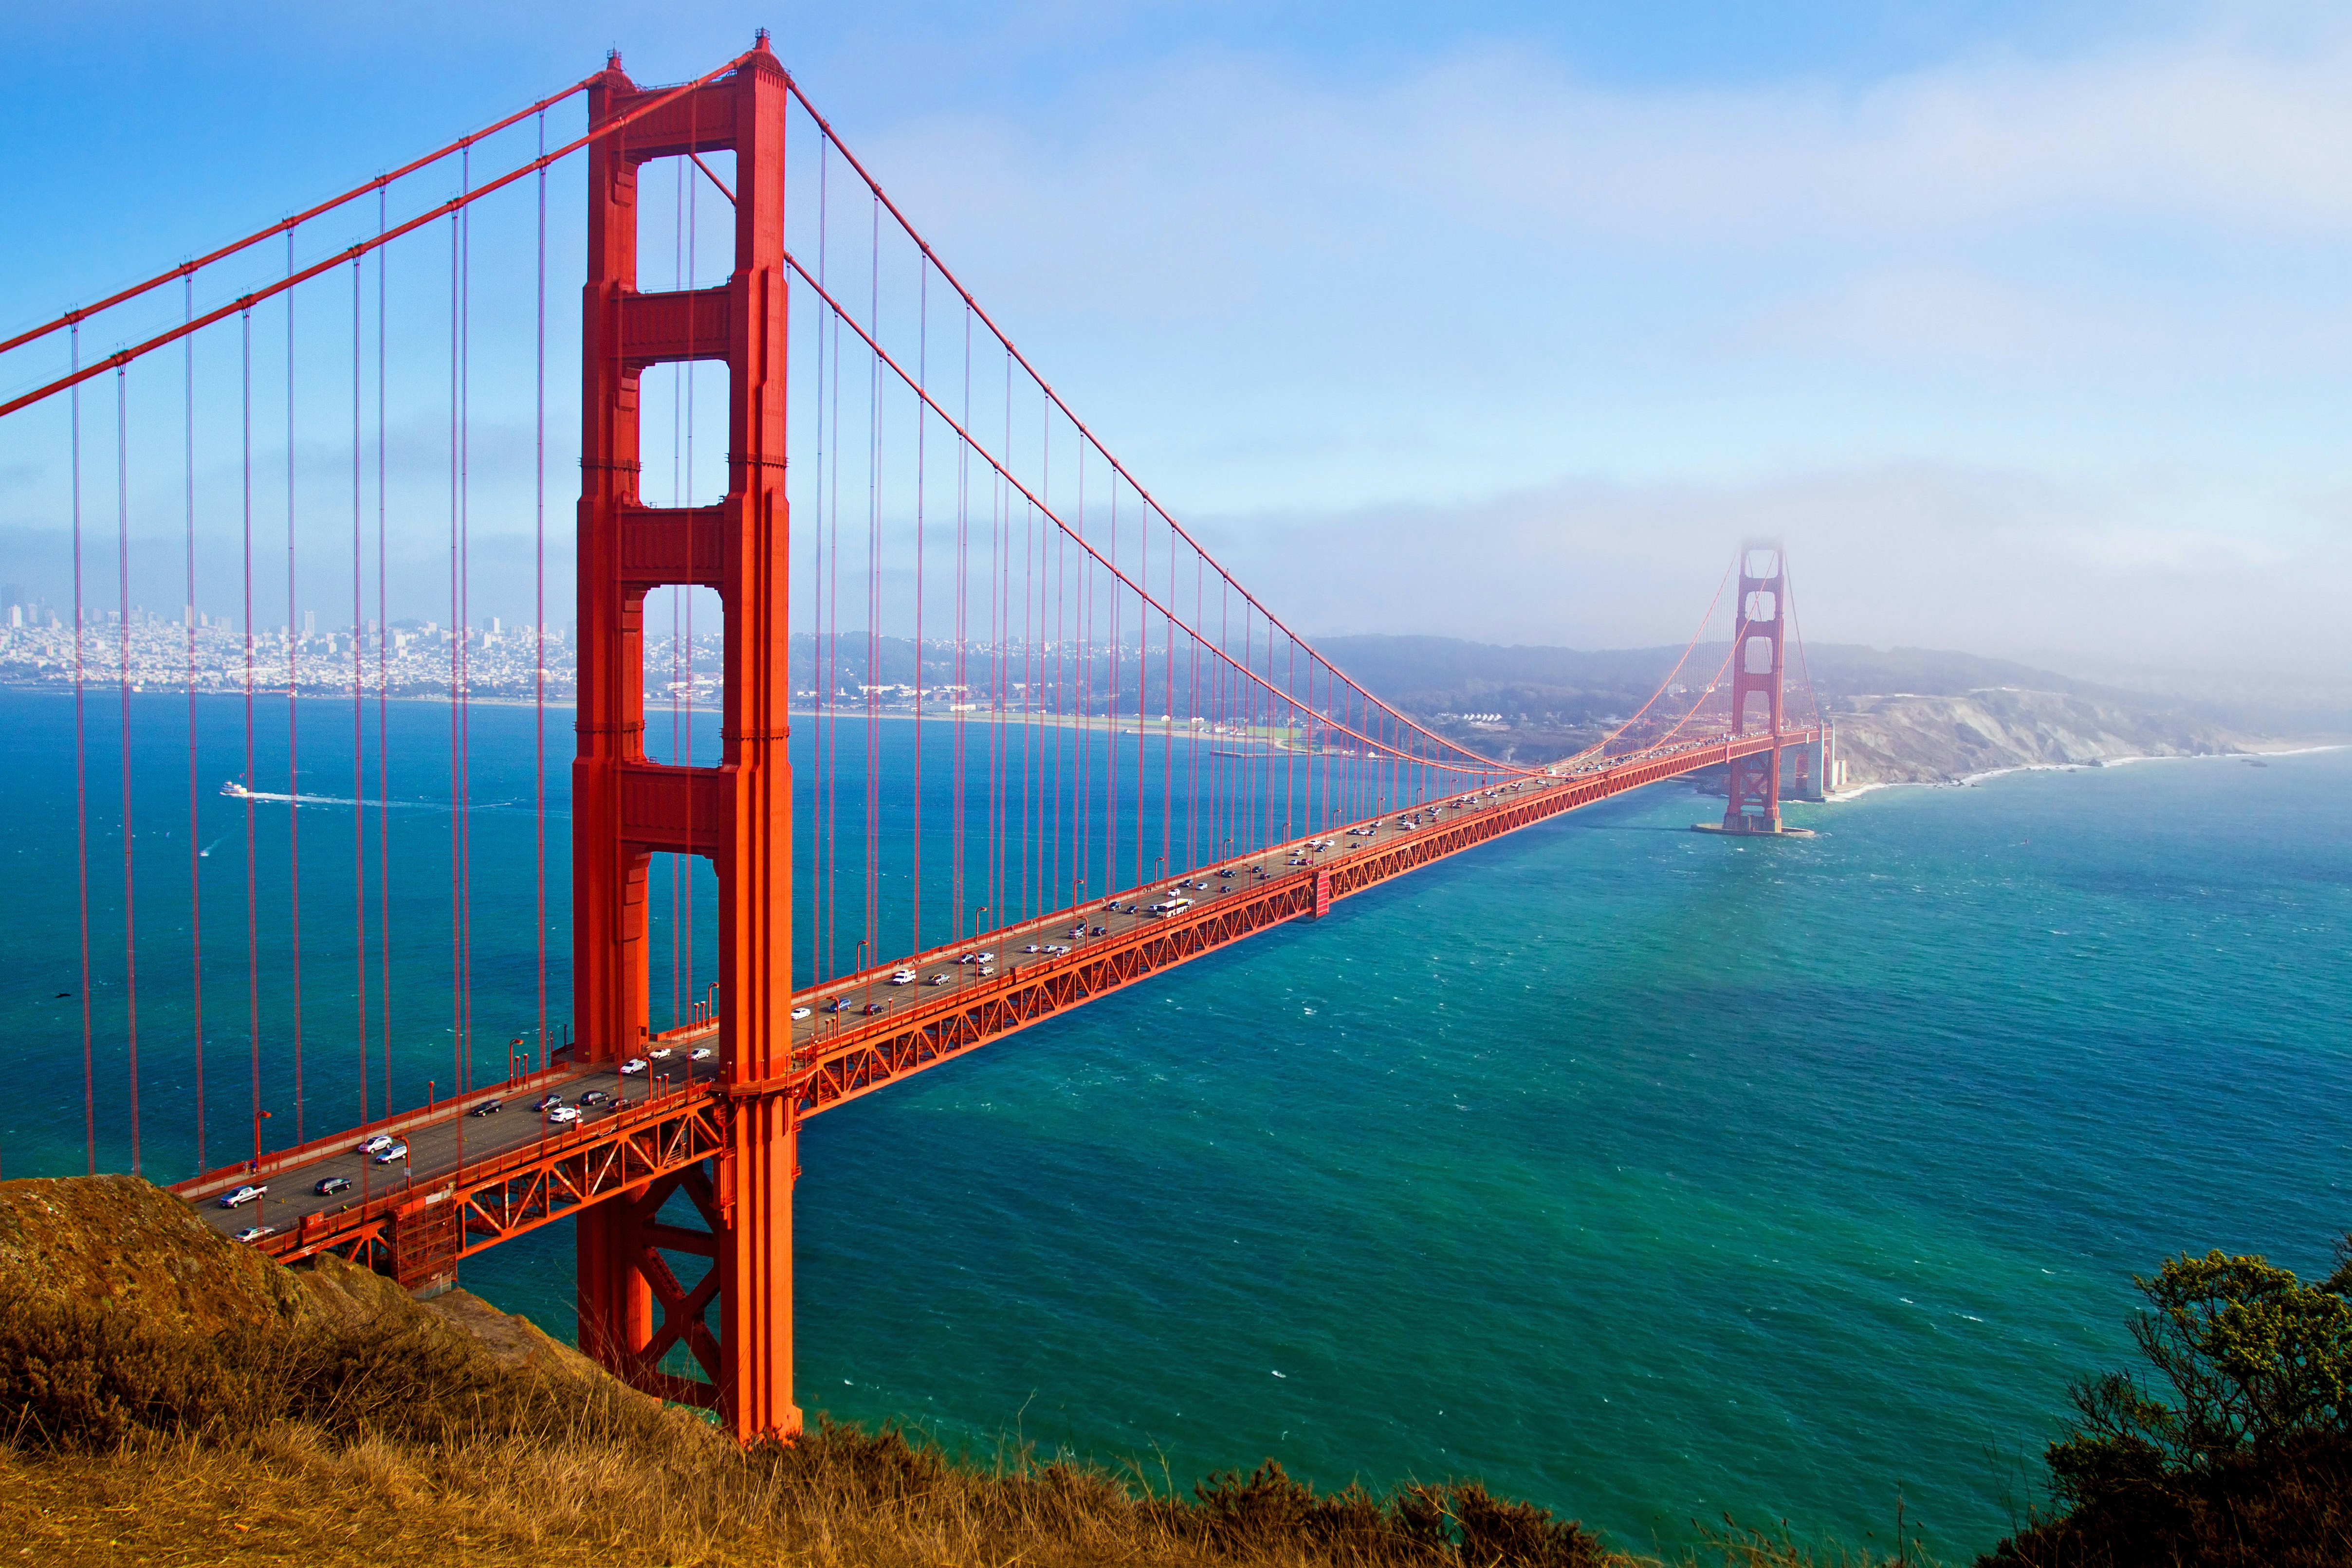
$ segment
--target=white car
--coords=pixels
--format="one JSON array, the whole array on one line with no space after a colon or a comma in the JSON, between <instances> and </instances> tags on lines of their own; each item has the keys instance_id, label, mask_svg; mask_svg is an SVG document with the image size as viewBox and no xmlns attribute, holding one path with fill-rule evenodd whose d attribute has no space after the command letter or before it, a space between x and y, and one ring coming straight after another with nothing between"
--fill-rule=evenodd
<instances>
[{"instance_id":1,"label":"white car","mask_svg":"<svg viewBox=\"0 0 2352 1568\"><path fill-rule=\"evenodd\" d=\"M1033 943L1025 946L1023 951L1026 954L1035 955L1046 951L1040 945Z\"/></svg>"},{"instance_id":2,"label":"white car","mask_svg":"<svg viewBox=\"0 0 2352 1568\"><path fill-rule=\"evenodd\" d=\"M698 1047L689 1051L689 1061L700 1061L711 1059L715 1053L710 1047Z\"/></svg>"},{"instance_id":3,"label":"white car","mask_svg":"<svg viewBox=\"0 0 2352 1568\"><path fill-rule=\"evenodd\" d=\"M790 1016L794 1020L807 1019L812 1014L812 1009L805 1006L793 1008Z\"/></svg>"},{"instance_id":4,"label":"white car","mask_svg":"<svg viewBox=\"0 0 2352 1568\"><path fill-rule=\"evenodd\" d=\"M222 1197L219 1205L223 1208L235 1208L248 1203L257 1201L267 1191L267 1185L242 1185Z\"/></svg>"},{"instance_id":5,"label":"white car","mask_svg":"<svg viewBox=\"0 0 2352 1568\"><path fill-rule=\"evenodd\" d=\"M379 1165L388 1165L404 1161L409 1154L408 1145L404 1142L394 1140L377 1152L373 1162Z\"/></svg>"},{"instance_id":6,"label":"white car","mask_svg":"<svg viewBox=\"0 0 2352 1568\"><path fill-rule=\"evenodd\" d=\"M275 1228L267 1226L257 1225L246 1228L236 1232L233 1239L239 1243L252 1244L268 1236L275 1234Z\"/></svg>"},{"instance_id":7,"label":"white car","mask_svg":"<svg viewBox=\"0 0 2352 1568\"><path fill-rule=\"evenodd\" d=\"M902 967L894 971L889 979L889 983L895 986L903 986L915 983L919 977L917 972L911 968Z\"/></svg>"},{"instance_id":8,"label":"white car","mask_svg":"<svg viewBox=\"0 0 2352 1568\"><path fill-rule=\"evenodd\" d=\"M552 1124L564 1124L578 1121L581 1113L576 1107L558 1105L550 1109L547 1113L547 1121Z\"/></svg>"},{"instance_id":9,"label":"white car","mask_svg":"<svg viewBox=\"0 0 2352 1568\"><path fill-rule=\"evenodd\" d=\"M931 977L929 984L935 987L945 986L951 983L952 977L951 974L942 971Z\"/></svg>"},{"instance_id":10,"label":"white car","mask_svg":"<svg viewBox=\"0 0 2352 1568\"><path fill-rule=\"evenodd\" d=\"M982 951L973 956L973 962L979 965L984 966L992 964L995 960L996 956L993 951Z\"/></svg>"},{"instance_id":11,"label":"white car","mask_svg":"<svg viewBox=\"0 0 2352 1568\"><path fill-rule=\"evenodd\" d=\"M373 1136L357 1146L356 1152L369 1155L379 1154L395 1141L390 1134L379 1134Z\"/></svg>"},{"instance_id":12,"label":"white car","mask_svg":"<svg viewBox=\"0 0 2352 1568\"><path fill-rule=\"evenodd\" d=\"M643 1074L647 1071L647 1062L643 1058L633 1058L622 1062L617 1070L622 1076Z\"/></svg>"},{"instance_id":13,"label":"white car","mask_svg":"<svg viewBox=\"0 0 2352 1568\"><path fill-rule=\"evenodd\" d=\"M667 1060L673 1053L673 1048L667 1046L650 1049L647 1054L649 1058L656 1061Z\"/></svg>"}]
</instances>

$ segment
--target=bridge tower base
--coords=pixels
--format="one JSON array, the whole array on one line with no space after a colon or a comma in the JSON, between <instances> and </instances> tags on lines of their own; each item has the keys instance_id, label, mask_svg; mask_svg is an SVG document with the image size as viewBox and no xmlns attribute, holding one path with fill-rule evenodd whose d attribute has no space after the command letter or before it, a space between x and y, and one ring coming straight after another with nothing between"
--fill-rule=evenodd
<instances>
[{"instance_id":1,"label":"bridge tower base","mask_svg":"<svg viewBox=\"0 0 2352 1568\"><path fill-rule=\"evenodd\" d=\"M796 1102L791 1093L792 783L788 747L784 205L786 78L764 36L728 76L678 95L591 147L583 350L583 486L578 516L578 723L573 774L574 1004L583 1062L637 1055L647 1042L647 869L654 852L697 854L711 861L719 884L719 1020L729 1128L719 1157L587 1209L575 1222L581 1347L647 1392L721 1410L741 1439L792 1436L802 1424L793 1396L792 1200L796 1167ZM652 763L644 754L644 596L665 584L712 589L724 609L722 752L715 768ZM638 182L645 162L722 152L734 153L735 264L728 281L711 288L645 294L637 289ZM729 371L728 492L716 506L679 509L646 507L639 495L639 380L651 366L696 360L724 362ZM588 92L591 124L603 124L657 95L635 88L614 56Z\"/></svg>"}]
</instances>

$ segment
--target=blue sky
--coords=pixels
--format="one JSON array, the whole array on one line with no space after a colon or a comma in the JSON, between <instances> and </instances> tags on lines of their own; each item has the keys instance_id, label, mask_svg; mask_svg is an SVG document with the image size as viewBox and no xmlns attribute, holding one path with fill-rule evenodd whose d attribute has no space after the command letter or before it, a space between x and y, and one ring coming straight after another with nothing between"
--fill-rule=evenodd
<instances>
[{"instance_id":1,"label":"blue sky","mask_svg":"<svg viewBox=\"0 0 2352 1568\"><path fill-rule=\"evenodd\" d=\"M2343 471L2347 231L2352 225L2352 26L2317 5L1935 4L751 5L8 6L15 141L0 188L15 218L0 243L10 323L265 221L591 70L616 45L641 82L690 76L742 47L756 26L1034 358L1158 493L1308 631L1414 631L1589 645L1678 642L1738 538L1773 530L1790 540L1812 636L2019 653L2094 674L2140 667L2336 672L2352 665L2352 495Z\"/></svg>"}]
</instances>

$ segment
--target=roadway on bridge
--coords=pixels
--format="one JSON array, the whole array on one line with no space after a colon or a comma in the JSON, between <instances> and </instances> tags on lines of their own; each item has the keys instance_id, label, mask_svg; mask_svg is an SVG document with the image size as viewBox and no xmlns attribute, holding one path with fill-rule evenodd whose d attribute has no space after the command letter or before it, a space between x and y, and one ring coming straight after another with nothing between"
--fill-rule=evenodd
<instances>
[{"instance_id":1,"label":"roadway on bridge","mask_svg":"<svg viewBox=\"0 0 2352 1568\"><path fill-rule=\"evenodd\" d=\"M892 965L829 981L795 995L793 1036L795 1053L816 1054L845 1043L866 1028L887 1027L889 1016L1035 967L1080 962L1096 946L1111 944L1156 921L1150 905L1171 895L1191 898L1196 910L1287 874L1340 863L1361 852L1434 831L1447 822L1509 804L1524 790L1567 783L1576 774L1513 782L1402 810L1324 835L1297 838L1252 855L992 932L976 942L937 948ZM275 1233L291 1230L310 1213L337 1212L408 1187L425 1187L488 1156L557 1139L616 1113L620 1104L688 1083L718 1082L724 1077L716 1032L706 1028L671 1031L643 1051L648 1071L624 1077L614 1061L543 1075L524 1090L476 1090L441 1114L411 1124L400 1135L409 1147L404 1160L383 1166L357 1150L357 1134L338 1149L267 1171L265 1197L232 1210L219 1207L219 1197L250 1177L216 1178L186 1194L215 1230L231 1236L257 1224ZM579 1123L557 1124L530 1107L550 1093L582 1113ZM337 1176L350 1180L350 1189L322 1196L316 1186ZM582 1096L599 1092L613 1098L607 1104L583 1108ZM502 1106L495 1114L468 1114L493 1098ZM896 972L912 972L912 981L893 984ZM696 1050L712 1051L704 1061L691 1059Z\"/></svg>"},{"instance_id":2,"label":"roadway on bridge","mask_svg":"<svg viewBox=\"0 0 2352 1568\"><path fill-rule=\"evenodd\" d=\"M356 1134L341 1149L268 1173L264 1197L233 1209L221 1207L219 1196L251 1179L241 1177L209 1185L199 1209L215 1229L231 1237L256 1224L280 1232L294 1228L307 1214L341 1211L413 1186L425 1186L487 1156L556 1139L576 1127L615 1115L623 1101L633 1103L688 1082L716 1082L723 1074L715 1054L700 1062L690 1060L691 1045L672 1047L643 1074L622 1076L614 1062L596 1063L568 1075L549 1077L526 1089L476 1092L458 1103L467 1109L416 1124L396 1135L408 1148L406 1158L383 1165L360 1151ZM556 1124L530 1107L550 1092L581 1112L579 1124ZM317 1193L318 1183L339 1177L350 1180L350 1189L329 1195ZM600 1091L612 1098L608 1104L582 1107L581 1096ZM495 1113L475 1114L485 1103L501 1106Z\"/></svg>"}]
</instances>

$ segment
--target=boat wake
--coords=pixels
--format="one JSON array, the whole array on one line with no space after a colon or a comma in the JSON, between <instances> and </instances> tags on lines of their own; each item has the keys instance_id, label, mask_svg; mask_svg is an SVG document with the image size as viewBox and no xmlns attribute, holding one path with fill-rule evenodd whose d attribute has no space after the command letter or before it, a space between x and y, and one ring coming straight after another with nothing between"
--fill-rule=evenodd
<instances>
[{"instance_id":1,"label":"boat wake","mask_svg":"<svg viewBox=\"0 0 2352 1568\"><path fill-rule=\"evenodd\" d=\"M232 800L250 802L408 810L447 811L453 809L447 801L392 800L381 800L310 794L252 790L233 779L224 783L217 794ZM475 802L465 809L471 813L529 808L530 802L520 799ZM209 846L199 854L209 855Z\"/></svg>"}]
</instances>

